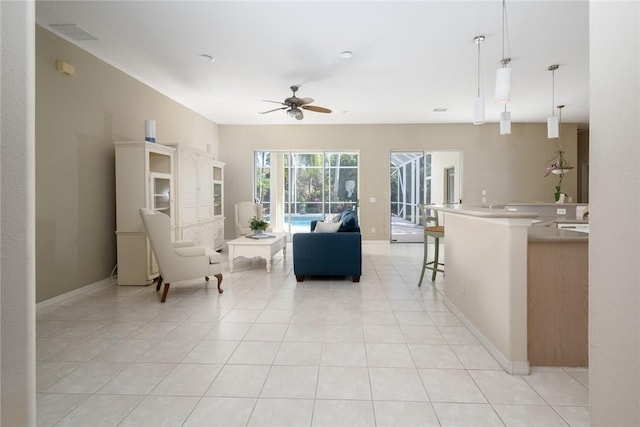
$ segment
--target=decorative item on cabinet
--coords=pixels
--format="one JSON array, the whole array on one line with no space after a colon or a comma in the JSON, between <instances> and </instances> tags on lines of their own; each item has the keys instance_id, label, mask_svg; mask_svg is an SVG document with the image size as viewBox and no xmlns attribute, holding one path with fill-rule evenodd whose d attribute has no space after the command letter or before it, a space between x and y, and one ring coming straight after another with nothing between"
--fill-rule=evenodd
<instances>
[{"instance_id":1,"label":"decorative item on cabinet","mask_svg":"<svg viewBox=\"0 0 640 427\"><path fill-rule=\"evenodd\" d=\"M150 120L145 120L145 141L153 143L157 142L156 141L156 120L152 120L148 119Z\"/></svg>"},{"instance_id":2,"label":"decorative item on cabinet","mask_svg":"<svg viewBox=\"0 0 640 427\"><path fill-rule=\"evenodd\" d=\"M174 191L173 174L175 149L164 145L141 141L115 142L116 200L116 225L118 276L118 285L150 285L158 275L158 268L139 215L139 209L143 207L168 215L174 221Z\"/></svg>"}]
</instances>

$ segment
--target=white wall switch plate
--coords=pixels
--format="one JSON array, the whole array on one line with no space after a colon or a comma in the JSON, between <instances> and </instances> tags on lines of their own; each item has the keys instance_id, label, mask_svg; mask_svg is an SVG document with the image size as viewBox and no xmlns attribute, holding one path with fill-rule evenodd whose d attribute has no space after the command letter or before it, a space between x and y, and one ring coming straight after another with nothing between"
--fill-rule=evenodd
<instances>
[{"instance_id":1,"label":"white wall switch plate","mask_svg":"<svg viewBox=\"0 0 640 427\"><path fill-rule=\"evenodd\" d=\"M557 211L557 215L566 215L566 209L564 208L558 208Z\"/></svg>"}]
</instances>

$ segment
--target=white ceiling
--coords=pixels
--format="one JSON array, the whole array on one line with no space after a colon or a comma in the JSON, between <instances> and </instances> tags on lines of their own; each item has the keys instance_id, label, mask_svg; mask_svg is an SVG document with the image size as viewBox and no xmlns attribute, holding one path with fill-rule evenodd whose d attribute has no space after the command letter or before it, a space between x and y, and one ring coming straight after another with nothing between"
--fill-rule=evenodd
<instances>
[{"instance_id":1,"label":"white ceiling","mask_svg":"<svg viewBox=\"0 0 640 427\"><path fill-rule=\"evenodd\" d=\"M49 24L77 24L98 40L71 42L219 124L354 124L377 123L470 123L477 89L477 47L472 38L484 34L487 40L481 44L481 92L486 98L486 116L488 122L497 122L503 107L493 101L495 74L502 56L502 1L301 1L275 1L37 1L36 22L55 32ZM555 80L555 104L566 104L561 120L588 124L588 0L538 1L507 0L508 37L507 56L512 57L513 85L510 107L513 122L543 122L552 112L552 80L548 65L559 64ZM291 95L290 85L301 85L298 96L315 98L314 104L332 109L332 114L306 112L302 122L289 118L284 111L258 115L279 105L260 100L282 100ZM207 64L196 57L203 52L216 58ZM341 59L340 51L354 51L352 59ZM438 113L432 110L443 107L449 111Z\"/></svg>"}]
</instances>

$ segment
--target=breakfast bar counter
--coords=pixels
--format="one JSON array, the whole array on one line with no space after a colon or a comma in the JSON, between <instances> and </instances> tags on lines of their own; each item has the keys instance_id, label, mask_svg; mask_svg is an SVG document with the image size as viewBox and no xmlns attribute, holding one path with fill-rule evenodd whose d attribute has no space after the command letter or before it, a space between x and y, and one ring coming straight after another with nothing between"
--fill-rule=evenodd
<instances>
[{"instance_id":1,"label":"breakfast bar counter","mask_svg":"<svg viewBox=\"0 0 640 427\"><path fill-rule=\"evenodd\" d=\"M586 300L574 297L585 293L586 284L581 275L584 271L588 234L556 229L556 223L575 219L575 207L568 209L571 216L553 217L548 212L557 208L553 205L516 205L433 205L429 207L444 214L446 264L445 302L480 341L508 373L528 375L531 366L585 366L581 359L586 349L581 340L567 340L567 336L587 336L581 332L576 334L573 330L577 326L565 321L569 330L558 332L557 322L562 322L563 315L570 319L587 317L583 313ZM567 349L579 347L579 357L566 358ZM583 249L577 252L570 245L580 245ZM569 273L578 264L579 274ZM565 287L568 276L571 284ZM548 269L546 262L555 266ZM571 305L573 313L566 310ZM576 264L575 258L583 260ZM581 319L579 329L585 321Z\"/></svg>"}]
</instances>

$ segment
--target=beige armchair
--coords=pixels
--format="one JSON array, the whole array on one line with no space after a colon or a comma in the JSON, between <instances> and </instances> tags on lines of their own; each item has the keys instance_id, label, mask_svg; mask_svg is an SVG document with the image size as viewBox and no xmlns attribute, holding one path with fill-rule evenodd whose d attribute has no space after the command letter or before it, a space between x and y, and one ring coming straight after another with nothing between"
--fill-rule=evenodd
<instances>
[{"instance_id":1,"label":"beige armchair","mask_svg":"<svg viewBox=\"0 0 640 427\"><path fill-rule=\"evenodd\" d=\"M250 224L251 220L254 216L262 220L262 204L246 201L235 204L235 219L236 237L251 234Z\"/></svg>"},{"instance_id":2,"label":"beige armchair","mask_svg":"<svg viewBox=\"0 0 640 427\"><path fill-rule=\"evenodd\" d=\"M208 248L202 247L195 247L193 241L186 241L172 242L170 218L166 215L143 208L139 211L154 254L157 260L160 274L156 288L158 292L164 280L164 288L162 293L161 302L165 302L171 283L200 277L204 277L208 284L209 276L215 276L217 280L218 293L223 293L221 286L223 278L221 267L223 256Z\"/></svg>"}]
</instances>

